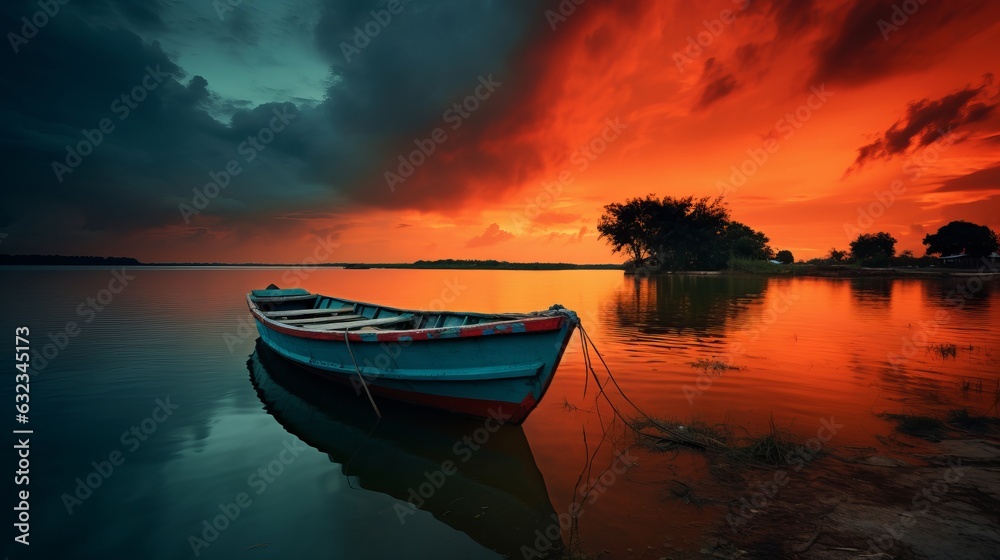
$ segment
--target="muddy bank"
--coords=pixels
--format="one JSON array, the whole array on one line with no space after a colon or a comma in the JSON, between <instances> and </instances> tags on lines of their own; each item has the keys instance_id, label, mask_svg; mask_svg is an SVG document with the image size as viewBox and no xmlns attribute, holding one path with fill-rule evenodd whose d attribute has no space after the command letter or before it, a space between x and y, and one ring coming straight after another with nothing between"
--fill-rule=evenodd
<instances>
[{"instance_id":1,"label":"muddy bank","mask_svg":"<svg viewBox=\"0 0 1000 560\"><path fill-rule=\"evenodd\" d=\"M808 466L786 480L751 471L736 484L746 496L731 502L725 522L713 533L701 552L703 557L753 559L787 558L809 560L849 559L933 559L994 560L1000 557L1000 442L995 438L982 437L925 442L901 443L889 451L877 451L873 448L848 448L818 457Z\"/></svg>"}]
</instances>

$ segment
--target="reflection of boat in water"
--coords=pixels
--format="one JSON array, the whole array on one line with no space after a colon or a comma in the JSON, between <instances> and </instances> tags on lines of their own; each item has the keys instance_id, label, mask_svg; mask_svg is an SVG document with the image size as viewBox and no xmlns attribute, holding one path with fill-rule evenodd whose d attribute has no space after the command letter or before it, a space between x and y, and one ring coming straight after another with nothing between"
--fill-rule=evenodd
<instances>
[{"instance_id":1,"label":"reflection of boat in water","mask_svg":"<svg viewBox=\"0 0 1000 560\"><path fill-rule=\"evenodd\" d=\"M407 501L488 548L509 557L520 557L523 546L531 548L541 532L553 524L554 513L544 482L521 427L463 417L398 403L385 403L382 407L383 419L376 420L367 401L356 397L353 391L324 379L304 375L259 341L248 362L251 379L265 408L287 431L321 451L342 466L343 473L365 489L386 494L403 502L393 508L401 519L416 512Z\"/></svg>"}]
</instances>

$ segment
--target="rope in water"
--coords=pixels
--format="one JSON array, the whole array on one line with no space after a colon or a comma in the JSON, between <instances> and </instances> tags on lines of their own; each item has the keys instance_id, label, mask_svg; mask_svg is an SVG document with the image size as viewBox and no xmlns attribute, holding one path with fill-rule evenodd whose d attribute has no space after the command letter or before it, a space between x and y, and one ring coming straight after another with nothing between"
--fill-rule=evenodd
<instances>
[{"instance_id":1,"label":"rope in water","mask_svg":"<svg viewBox=\"0 0 1000 560\"><path fill-rule=\"evenodd\" d=\"M369 401L379 419L382 418L381 412L374 401L372 395L369 390L366 380L364 378L353 353L349 340L349 336L347 330L343 331L345 342L348 351L354 365L359 378L359 380L367 395Z\"/></svg>"},{"instance_id":2,"label":"rope in water","mask_svg":"<svg viewBox=\"0 0 1000 560\"><path fill-rule=\"evenodd\" d=\"M597 348L593 340L580 323L581 339L584 350L585 367L602 389L595 399L602 396L610 405L615 415L637 434L641 436L658 438L674 444L693 446L699 448L706 448L710 445L723 445L714 440L699 439L686 432L683 426L673 427L653 418L647 414L630 399L616 380L607 363ZM640 417L659 430L661 434L652 434L644 432L641 427L636 424L635 419L628 419L618 409L604 390L607 383L603 385L598 377L590 357L591 349L597 356L607 372L608 379L615 387L624 400L634 408Z\"/></svg>"},{"instance_id":3,"label":"rope in water","mask_svg":"<svg viewBox=\"0 0 1000 560\"><path fill-rule=\"evenodd\" d=\"M606 371L608 376L608 380L613 384L625 401L629 403L638 413L642 417L656 425L659 424L632 401L624 391L619 384L612 373L607 363L597 348L593 340L584 328L581 321L578 325L581 336L581 344L583 351L585 367L589 373L593 376L600 390L598 397L603 396L611 406L616 415L628 424L631 423L620 412L608 396L604 390L606 383L602 385L601 381L598 377L590 356L590 348L599 359ZM585 389L584 394L586 394L586 375L585 378Z\"/></svg>"}]
</instances>

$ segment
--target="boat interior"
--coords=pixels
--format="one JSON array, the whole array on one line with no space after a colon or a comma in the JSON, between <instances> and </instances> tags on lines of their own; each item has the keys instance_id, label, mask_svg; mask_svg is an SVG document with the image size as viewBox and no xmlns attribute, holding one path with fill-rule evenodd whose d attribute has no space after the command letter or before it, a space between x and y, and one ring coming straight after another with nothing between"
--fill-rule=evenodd
<instances>
[{"instance_id":1,"label":"boat interior","mask_svg":"<svg viewBox=\"0 0 1000 560\"><path fill-rule=\"evenodd\" d=\"M304 290L254 290L251 294L251 299L264 316L287 325L315 331L380 330L402 330L455 327L515 319L513 315L491 315L475 313L463 313L427 311L411 311L335 298L309 293Z\"/></svg>"}]
</instances>

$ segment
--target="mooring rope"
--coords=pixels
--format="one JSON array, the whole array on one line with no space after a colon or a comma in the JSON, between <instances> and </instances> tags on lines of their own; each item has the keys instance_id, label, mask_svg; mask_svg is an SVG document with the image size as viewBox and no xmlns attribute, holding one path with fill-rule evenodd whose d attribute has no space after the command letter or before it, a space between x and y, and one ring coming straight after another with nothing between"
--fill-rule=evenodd
<instances>
[{"instance_id":1,"label":"mooring rope","mask_svg":"<svg viewBox=\"0 0 1000 560\"><path fill-rule=\"evenodd\" d=\"M608 374L608 378L615 386L624 399L631 405L644 417L648 419L650 417L642 411L625 393L613 375L607 363L591 338L581 324L580 328L581 332L586 339L601 362Z\"/></svg>"},{"instance_id":2,"label":"mooring rope","mask_svg":"<svg viewBox=\"0 0 1000 560\"><path fill-rule=\"evenodd\" d=\"M584 363L588 373L590 370L590 361L587 349L586 338L585 340L582 323L579 323L580 333L580 341ZM589 382L589 374L584 376L585 383L583 395L585 399L587 394Z\"/></svg>"},{"instance_id":3,"label":"mooring rope","mask_svg":"<svg viewBox=\"0 0 1000 560\"><path fill-rule=\"evenodd\" d=\"M660 423L647 414L630 399L616 380L607 363L597 348L593 340L586 331L581 322L578 325L581 335L581 344L583 348L585 367L594 378L600 389L600 391L597 397L603 396L611 406L614 413L627 425L631 426L629 419L625 418L610 399L604 390L606 384L602 384L596 373L590 355L589 346L597 356L606 370L609 379L614 385L620 394L638 413L642 417L656 426L660 426Z\"/></svg>"},{"instance_id":4,"label":"mooring rope","mask_svg":"<svg viewBox=\"0 0 1000 560\"><path fill-rule=\"evenodd\" d=\"M382 418L381 412L374 401L372 395L369 390L365 379L364 378L353 353L349 340L348 330L344 330L343 332L347 349L358 374L359 380L363 387L370 403L379 419Z\"/></svg>"},{"instance_id":5,"label":"mooring rope","mask_svg":"<svg viewBox=\"0 0 1000 560\"><path fill-rule=\"evenodd\" d=\"M664 435L655 435L644 432L634 419L627 419L611 400L601 383L590 359L589 348L585 355L585 365L601 389L595 400L602 396L610 405L616 417L620 419L639 436L660 438L671 443L691 446L704 449L710 445L722 445L718 442L713 440L706 441L695 438L684 430L683 426L676 428L666 425L648 415L631 400L614 377L607 363L597 348L594 342L581 324L580 328L582 337L598 357L607 372L608 379L617 389L619 393L637 412L639 416L653 426L662 431Z\"/></svg>"}]
</instances>

